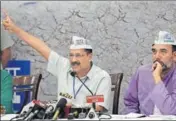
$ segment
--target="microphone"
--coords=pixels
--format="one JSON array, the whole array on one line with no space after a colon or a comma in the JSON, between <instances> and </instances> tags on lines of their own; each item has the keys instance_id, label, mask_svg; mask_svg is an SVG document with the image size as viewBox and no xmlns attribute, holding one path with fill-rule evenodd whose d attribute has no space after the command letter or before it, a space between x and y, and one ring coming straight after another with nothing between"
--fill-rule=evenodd
<instances>
[{"instance_id":1,"label":"microphone","mask_svg":"<svg viewBox=\"0 0 176 121\"><path fill-rule=\"evenodd\" d=\"M46 114L47 114L53 111L54 109L55 108L51 105L49 105L46 110L45 113Z\"/></svg>"},{"instance_id":2,"label":"microphone","mask_svg":"<svg viewBox=\"0 0 176 121\"><path fill-rule=\"evenodd\" d=\"M76 72L73 71L69 74L71 74L71 76L75 77L76 73Z\"/></svg>"},{"instance_id":3,"label":"microphone","mask_svg":"<svg viewBox=\"0 0 176 121\"><path fill-rule=\"evenodd\" d=\"M32 106L28 108L30 109L27 111L27 113L25 110L21 115L20 113L19 117L23 117L24 116L23 120L32 112L33 108ZM24 112L26 112L25 114L26 115L22 115L25 113Z\"/></svg>"},{"instance_id":4,"label":"microphone","mask_svg":"<svg viewBox=\"0 0 176 121\"><path fill-rule=\"evenodd\" d=\"M74 72L69 73L74 77L76 76L79 80L86 88L90 93L92 96L87 96L87 103L92 103L92 107L89 111L86 117L84 113L79 114L79 118L82 119L80 118L85 118L85 117L89 119L98 119L98 116L95 111L96 109L96 102L104 102L104 96L102 95L94 95L92 91L88 88L86 84L83 82L82 81L77 75L76 72L72 71Z\"/></svg>"},{"instance_id":5,"label":"microphone","mask_svg":"<svg viewBox=\"0 0 176 121\"><path fill-rule=\"evenodd\" d=\"M16 116L9 120L11 121L15 119L17 119L21 118L26 115L27 111L24 111L24 112Z\"/></svg>"},{"instance_id":6,"label":"microphone","mask_svg":"<svg viewBox=\"0 0 176 121\"><path fill-rule=\"evenodd\" d=\"M29 112L25 111L23 113L18 115L18 119L19 118L24 116ZM30 108L32 108L31 106Z\"/></svg>"},{"instance_id":7,"label":"microphone","mask_svg":"<svg viewBox=\"0 0 176 121\"><path fill-rule=\"evenodd\" d=\"M15 117L11 119L11 120L19 118L23 120L31 113L34 106L34 104L32 100L31 102L24 106L20 114L19 114Z\"/></svg>"},{"instance_id":8,"label":"microphone","mask_svg":"<svg viewBox=\"0 0 176 121\"><path fill-rule=\"evenodd\" d=\"M57 120L57 119L61 112L63 112L64 107L66 106L67 100L65 98L61 98L58 103L57 102L56 108L54 112L55 112L53 117L52 120ZM63 118L62 116L61 118Z\"/></svg>"},{"instance_id":9,"label":"microphone","mask_svg":"<svg viewBox=\"0 0 176 121\"><path fill-rule=\"evenodd\" d=\"M84 84L86 83L83 83L81 79L77 76L76 72L72 71L70 74L72 75L70 76L77 77L79 80L86 88L90 93L92 96L94 95L92 91L87 87L88 86ZM96 109L96 105L94 101L92 104L92 105L94 109Z\"/></svg>"},{"instance_id":10,"label":"microphone","mask_svg":"<svg viewBox=\"0 0 176 121\"><path fill-rule=\"evenodd\" d=\"M51 105L49 105L46 110L44 114L43 119L46 119L52 117L50 116L54 113L53 110L54 112L54 107Z\"/></svg>"},{"instance_id":11,"label":"microphone","mask_svg":"<svg viewBox=\"0 0 176 121\"><path fill-rule=\"evenodd\" d=\"M79 112L77 110L72 113L69 113L67 118L70 119L78 118Z\"/></svg>"},{"instance_id":12,"label":"microphone","mask_svg":"<svg viewBox=\"0 0 176 121\"><path fill-rule=\"evenodd\" d=\"M26 118L25 119L25 120L30 121L31 121L34 116L40 111L38 110L33 111L35 112L30 113L28 117Z\"/></svg>"},{"instance_id":13,"label":"microphone","mask_svg":"<svg viewBox=\"0 0 176 121\"><path fill-rule=\"evenodd\" d=\"M34 105L34 100L32 100L32 101L25 105L20 113L21 116L22 112L23 114L25 110L26 111L28 116L28 114L29 114L31 110L34 106L35 104Z\"/></svg>"},{"instance_id":14,"label":"microphone","mask_svg":"<svg viewBox=\"0 0 176 121\"><path fill-rule=\"evenodd\" d=\"M25 120L29 120L29 121L33 119L34 118L40 119L43 117L40 115L44 114L44 113L46 109L46 105L44 104L40 101L36 100L34 100L33 103L34 103L34 107L32 109L31 113L28 114L30 115L28 115L24 118L22 119ZM40 113L39 114L39 115L36 114Z\"/></svg>"},{"instance_id":15,"label":"microphone","mask_svg":"<svg viewBox=\"0 0 176 121\"><path fill-rule=\"evenodd\" d=\"M86 118L86 112L85 114L82 110L82 112L78 112L78 110L77 110L72 113L75 119L76 118L82 119Z\"/></svg>"},{"instance_id":16,"label":"microphone","mask_svg":"<svg viewBox=\"0 0 176 121\"><path fill-rule=\"evenodd\" d=\"M79 118L77 119L82 119L86 118L86 112L89 110L85 111L87 110L83 108L72 108L71 111L71 113L69 113L67 118L70 119Z\"/></svg>"}]
</instances>

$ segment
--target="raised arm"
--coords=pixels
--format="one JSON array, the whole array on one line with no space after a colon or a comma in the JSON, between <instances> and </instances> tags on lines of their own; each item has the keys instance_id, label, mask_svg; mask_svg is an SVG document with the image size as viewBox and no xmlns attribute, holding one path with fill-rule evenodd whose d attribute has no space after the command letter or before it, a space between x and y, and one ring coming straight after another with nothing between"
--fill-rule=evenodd
<instances>
[{"instance_id":1,"label":"raised arm","mask_svg":"<svg viewBox=\"0 0 176 121\"><path fill-rule=\"evenodd\" d=\"M16 25L15 24L10 18L7 14L7 12L5 11L3 11L6 17L5 18L2 22L3 26L4 24L5 29L9 31L9 32L13 32L15 34L21 39L31 46L33 48L39 52L46 60L48 60L51 49L41 40L39 38L35 37L30 34L26 32L21 28Z\"/></svg>"}]
</instances>

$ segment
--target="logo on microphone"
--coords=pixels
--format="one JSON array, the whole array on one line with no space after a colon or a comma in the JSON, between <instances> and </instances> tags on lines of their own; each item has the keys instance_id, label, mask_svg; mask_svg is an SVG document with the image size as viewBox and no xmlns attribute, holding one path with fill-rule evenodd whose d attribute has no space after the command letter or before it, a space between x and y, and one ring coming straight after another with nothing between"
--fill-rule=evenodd
<instances>
[{"instance_id":1,"label":"logo on microphone","mask_svg":"<svg viewBox=\"0 0 176 121\"><path fill-rule=\"evenodd\" d=\"M66 93L59 92L61 93L59 95L69 99L72 99L72 96L70 94Z\"/></svg>"}]
</instances>

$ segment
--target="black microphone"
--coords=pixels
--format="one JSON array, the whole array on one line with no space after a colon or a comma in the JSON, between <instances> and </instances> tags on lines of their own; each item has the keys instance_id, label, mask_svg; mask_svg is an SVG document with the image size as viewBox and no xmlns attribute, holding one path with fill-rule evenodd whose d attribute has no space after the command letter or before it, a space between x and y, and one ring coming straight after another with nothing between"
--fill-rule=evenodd
<instances>
[{"instance_id":1,"label":"black microphone","mask_svg":"<svg viewBox=\"0 0 176 121\"><path fill-rule=\"evenodd\" d=\"M70 72L71 76L75 77L76 73L75 71L72 71Z\"/></svg>"},{"instance_id":2,"label":"black microphone","mask_svg":"<svg viewBox=\"0 0 176 121\"><path fill-rule=\"evenodd\" d=\"M61 98L58 103L57 102L56 108L54 112L55 112L53 117L52 120L57 120L58 116L62 113L67 103L67 100L65 98ZM64 117L59 117L62 118Z\"/></svg>"},{"instance_id":3,"label":"black microphone","mask_svg":"<svg viewBox=\"0 0 176 121\"><path fill-rule=\"evenodd\" d=\"M86 88L91 94L93 96L94 95L92 91L87 87L88 86L84 84L86 83L83 83L81 79L78 77L76 72L72 71L70 74L72 75L70 76L77 77L79 80ZM94 101L92 104L92 105L94 109L96 109L96 105Z\"/></svg>"}]
</instances>

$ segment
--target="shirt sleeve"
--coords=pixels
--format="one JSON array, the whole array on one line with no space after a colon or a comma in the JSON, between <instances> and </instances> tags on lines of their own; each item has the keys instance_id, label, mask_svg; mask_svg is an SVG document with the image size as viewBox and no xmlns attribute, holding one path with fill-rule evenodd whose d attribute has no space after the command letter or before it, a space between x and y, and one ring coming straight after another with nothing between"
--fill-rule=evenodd
<instances>
[{"instance_id":1,"label":"shirt sleeve","mask_svg":"<svg viewBox=\"0 0 176 121\"><path fill-rule=\"evenodd\" d=\"M102 95L103 93L104 98L104 102L98 102L95 104L103 106L106 110L110 110L110 105L111 107L110 103L111 105L110 101L111 103L111 87L112 83L111 85L111 79L109 75L110 74L105 74L106 76L102 78L101 82L100 83L97 92L96 90L96 95Z\"/></svg>"},{"instance_id":2,"label":"shirt sleeve","mask_svg":"<svg viewBox=\"0 0 176 121\"><path fill-rule=\"evenodd\" d=\"M138 82L139 76L139 72L138 69L134 75L133 75L128 87L128 88L126 92L124 97L125 111L124 113L126 114L131 113L140 113L139 107L138 92Z\"/></svg>"},{"instance_id":3,"label":"shirt sleeve","mask_svg":"<svg viewBox=\"0 0 176 121\"><path fill-rule=\"evenodd\" d=\"M57 77L58 75L62 70L69 69L70 66L69 61L68 59L63 57L63 56L58 55L56 52L52 51L51 50L48 60L47 71L51 73L52 74Z\"/></svg>"},{"instance_id":4,"label":"shirt sleeve","mask_svg":"<svg viewBox=\"0 0 176 121\"><path fill-rule=\"evenodd\" d=\"M154 102L158 109L160 109L161 112L166 115L176 115L176 85L172 87L174 87L174 88L172 92L170 93L169 93L164 84L162 80L160 83L156 84L151 94L151 100ZM174 80L175 81L176 83L176 80Z\"/></svg>"},{"instance_id":5,"label":"shirt sleeve","mask_svg":"<svg viewBox=\"0 0 176 121\"><path fill-rule=\"evenodd\" d=\"M12 39L11 39L9 35L4 29L1 24L1 51L7 48L12 46L14 43Z\"/></svg>"}]
</instances>

